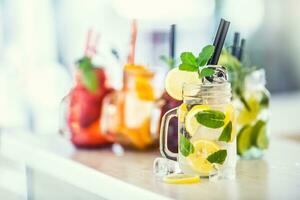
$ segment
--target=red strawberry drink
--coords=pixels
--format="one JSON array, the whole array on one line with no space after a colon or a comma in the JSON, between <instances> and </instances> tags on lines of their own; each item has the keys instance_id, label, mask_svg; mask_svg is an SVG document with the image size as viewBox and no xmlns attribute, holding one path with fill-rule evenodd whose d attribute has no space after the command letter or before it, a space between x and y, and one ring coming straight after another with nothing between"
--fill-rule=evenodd
<instances>
[{"instance_id":1,"label":"red strawberry drink","mask_svg":"<svg viewBox=\"0 0 300 200\"><path fill-rule=\"evenodd\" d=\"M77 62L76 80L75 87L71 91L69 95L69 102L67 110L67 122L68 128L71 134L71 140L74 145L78 147L96 147L111 143L112 138L109 138L109 136L102 134L100 126L100 119L102 107L102 102L104 97L108 94L113 91L112 87L108 83L107 76L104 69L95 67L92 63L91 57L95 52L95 46L91 47L87 44L88 48L86 50L85 56ZM91 32L89 32L88 39L89 44L89 40Z\"/></svg>"}]
</instances>

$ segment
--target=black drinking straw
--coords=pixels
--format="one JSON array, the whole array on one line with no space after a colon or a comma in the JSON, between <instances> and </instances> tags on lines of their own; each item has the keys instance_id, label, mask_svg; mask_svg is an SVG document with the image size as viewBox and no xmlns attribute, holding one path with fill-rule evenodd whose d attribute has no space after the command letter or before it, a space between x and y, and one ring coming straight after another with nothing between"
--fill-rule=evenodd
<instances>
[{"instance_id":1,"label":"black drinking straw","mask_svg":"<svg viewBox=\"0 0 300 200\"><path fill-rule=\"evenodd\" d=\"M237 58L239 61L242 61L244 51L245 45L245 41L246 43L245 39L242 39L241 41L241 45L238 53Z\"/></svg>"},{"instance_id":2,"label":"black drinking straw","mask_svg":"<svg viewBox=\"0 0 300 200\"><path fill-rule=\"evenodd\" d=\"M219 24L216 35L214 40L213 44L216 48L216 46L220 38L223 27L225 23L225 20L222 18Z\"/></svg>"},{"instance_id":3,"label":"black drinking straw","mask_svg":"<svg viewBox=\"0 0 300 200\"><path fill-rule=\"evenodd\" d=\"M225 20L222 18L221 18L217 31L216 35L214 39L213 45L216 47L220 39L221 34L223 27L225 23ZM208 64L211 64L212 58L208 61L207 65Z\"/></svg>"},{"instance_id":4,"label":"black drinking straw","mask_svg":"<svg viewBox=\"0 0 300 200\"><path fill-rule=\"evenodd\" d=\"M236 57L238 56L238 48L239 44L240 40L239 42L240 38L240 34L239 32L235 32L234 35L233 45L232 50L232 55Z\"/></svg>"},{"instance_id":5,"label":"black drinking straw","mask_svg":"<svg viewBox=\"0 0 300 200\"><path fill-rule=\"evenodd\" d=\"M173 24L171 26L169 38L169 56L173 61L175 58L175 48L176 32L176 26L177 25Z\"/></svg>"},{"instance_id":6,"label":"black drinking straw","mask_svg":"<svg viewBox=\"0 0 300 200\"><path fill-rule=\"evenodd\" d=\"M222 26L222 19L219 25L218 31L216 35L214 43L215 49L214 53L213 53L212 57L209 61L208 64L211 65L217 65L219 59L224 43L229 27L230 23L229 21L224 20L224 24ZM221 29L221 31L219 37L218 36L219 29Z\"/></svg>"}]
</instances>

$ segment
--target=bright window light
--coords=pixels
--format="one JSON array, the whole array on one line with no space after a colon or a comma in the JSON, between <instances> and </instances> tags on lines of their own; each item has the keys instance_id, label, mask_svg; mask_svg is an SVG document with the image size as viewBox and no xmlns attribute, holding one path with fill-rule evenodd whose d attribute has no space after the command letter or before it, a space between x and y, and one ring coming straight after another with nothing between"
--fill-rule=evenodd
<instances>
[{"instance_id":1,"label":"bright window light","mask_svg":"<svg viewBox=\"0 0 300 200\"><path fill-rule=\"evenodd\" d=\"M191 19L207 17L212 16L214 9L214 1L210 0L115 0L113 5L118 14L124 17L129 18L133 18L147 20L168 20Z\"/></svg>"}]
</instances>

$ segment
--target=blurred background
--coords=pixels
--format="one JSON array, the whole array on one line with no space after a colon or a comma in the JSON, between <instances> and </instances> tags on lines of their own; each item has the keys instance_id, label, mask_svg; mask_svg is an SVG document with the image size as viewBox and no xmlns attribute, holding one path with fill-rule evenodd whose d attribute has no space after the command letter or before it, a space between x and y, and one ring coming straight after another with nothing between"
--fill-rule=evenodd
<instances>
[{"instance_id":1,"label":"blurred background","mask_svg":"<svg viewBox=\"0 0 300 200\"><path fill-rule=\"evenodd\" d=\"M145 64L162 74L166 67L160 60L159 55L168 54L168 35L170 24L177 23L177 42L176 49L177 53L184 50L199 51L203 45L211 43L218 23L221 17L231 21L230 31L227 38L227 44L231 44L234 32L238 30L247 41L246 50L246 59L249 63L265 68L267 75L267 87L274 96L287 93L297 93L300 88L300 56L299 22L300 14L297 8L300 2L293 0L282 1L278 0L214 0L166 0L162 1L156 0L149 1L139 0L28 0L24 1L14 0L0 0L0 110L2 114L0 118L0 126L8 128L25 128L35 132L46 133L55 133L58 128L59 102L67 93L72 85L74 62L83 55L87 31L91 28L101 34L98 47L99 55L95 60L109 71L111 82L118 88L120 84L121 67L125 62L129 51L130 29L130 21L133 17L138 19L138 36L136 54L137 63ZM112 51L117 52L120 58L115 57Z\"/></svg>"},{"instance_id":2,"label":"blurred background","mask_svg":"<svg viewBox=\"0 0 300 200\"><path fill-rule=\"evenodd\" d=\"M300 111L300 45L300 14L299 9L300 1L294 0L157 0L9 0L0 0L0 129L22 129L38 134L58 134L60 109L60 103L63 97L67 95L73 83L76 60L83 56L87 32L92 29L100 33L100 40L98 46L98 54L94 61L100 66L104 66L108 72L110 80L114 87L119 88L121 83L121 73L122 67L126 61L129 50L130 36L130 23L133 18L138 19L138 34L136 52L136 62L147 65L158 73L157 84L161 86L163 77L167 70L166 65L159 59L159 55L168 55L169 29L171 24L177 24L176 52L178 57L180 51L189 51L198 52L205 45L211 43L221 16L231 23L225 46L232 43L234 31L241 32L241 37L246 39L245 61L250 65L255 65L266 69L267 87L271 92L272 96L271 105L271 127L272 133L282 133L299 132L300 126L297 115ZM0 185L6 182L16 191L24 190L10 180L20 183L25 179L20 179L8 171L0 171Z\"/></svg>"}]
</instances>

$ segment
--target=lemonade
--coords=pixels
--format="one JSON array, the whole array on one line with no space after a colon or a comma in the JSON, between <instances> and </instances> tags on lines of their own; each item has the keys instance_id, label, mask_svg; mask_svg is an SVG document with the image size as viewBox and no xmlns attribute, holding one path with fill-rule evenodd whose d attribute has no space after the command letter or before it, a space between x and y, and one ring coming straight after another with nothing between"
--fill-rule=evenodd
<instances>
[{"instance_id":1,"label":"lemonade","mask_svg":"<svg viewBox=\"0 0 300 200\"><path fill-rule=\"evenodd\" d=\"M208 176L218 172L219 171L230 170L234 174L236 152L235 151L235 132L234 109L230 102L230 84L224 83L225 84L211 85L193 85L189 84L184 86L184 96L183 94L184 103L179 107L178 114L180 119L179 126L179 147L179 155L178 159L180 166L184 173L204 176ZM196 96L190 94L197 90L202 91L207 89L207 92L201 92L201 97L198 92ZM227 90L227 94L223 92L223 97L219 98L219 92ZM210 93L211 90L215 90L215 94Z\"/></svg>"},{"instance_id":2,"label":"lemonade","mask_svg":"<svg viewBox=\"0 0 300 200\"><path fill-rule=\"evenodd\" d=\"M195 175L203 177L219 174L223 177L229 176L231 177L235 175L236 155L236 124L233 106L231 102L231 88L230 84L224 78L223 82L206 82L200 83L197 81L193 83L187 83L183 84L182 95L183 102L178 108L168 111L163 119L163 123L161 129L161 153L170 159L177 159L180 167L184 174ZM179 146L178 155L169 151L165 135L168 128L167 122L174 116L178 116L178 122L179 126L178 130ZM219 66L214 66L214 68L222 68Z\"/></svg>"}]
</instances>

